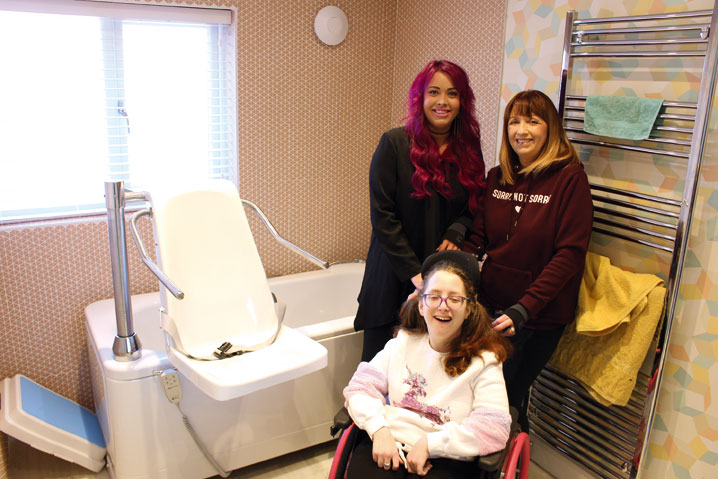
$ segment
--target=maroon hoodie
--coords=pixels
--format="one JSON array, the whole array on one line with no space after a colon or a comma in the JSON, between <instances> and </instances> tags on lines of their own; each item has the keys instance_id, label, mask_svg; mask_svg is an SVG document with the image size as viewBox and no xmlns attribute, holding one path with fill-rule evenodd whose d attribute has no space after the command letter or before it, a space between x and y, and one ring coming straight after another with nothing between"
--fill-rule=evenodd
<instances>
[{"instance_id":1,"label":"maroon hoodie","mask_svg":"<svg viewBox=\"0 0 718 479\"><path fill-rule=\"evenodd\" d=\"M481 211L475 216L471 232L464 244L464 249L473 253L485 252L487 256L481 272L480 295L486 306L496 310L503 310L519 303L528 313L528 320L524 326L530 329L552 329L573 321L592 226L593 210L589 184L582 165L557 165L538 175L519 175L515 185L500 184L502 174L498 166L488 173L487 186Z\"/></svg>"}]
</instances>

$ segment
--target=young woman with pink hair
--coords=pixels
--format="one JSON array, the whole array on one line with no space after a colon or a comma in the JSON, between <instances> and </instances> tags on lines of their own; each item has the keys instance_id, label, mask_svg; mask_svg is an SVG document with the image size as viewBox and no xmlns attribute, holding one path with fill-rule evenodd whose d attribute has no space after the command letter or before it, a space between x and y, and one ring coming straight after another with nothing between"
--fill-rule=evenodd
<instances>
[{"instance_id":1,"label":"young woman with pink hair","mask_svg":"<svg viewBox=\"0 0 718 479\"><path fill-rule=\"evenodd\" d=\"M400 307L409 294L423 285L420 270L423 260L435 251L461 249L464 237L483 195L485 171L480 142L480 128L475 116L475 100L466 71L452 62L442 60L429 62L414 80L409 91L408 112L405 125L388 131L383 134L371 161L369 183L372 232L355 324L355 330L364 330L363 361L370 361L393 335Z\"/></svg>"}]
</instances>

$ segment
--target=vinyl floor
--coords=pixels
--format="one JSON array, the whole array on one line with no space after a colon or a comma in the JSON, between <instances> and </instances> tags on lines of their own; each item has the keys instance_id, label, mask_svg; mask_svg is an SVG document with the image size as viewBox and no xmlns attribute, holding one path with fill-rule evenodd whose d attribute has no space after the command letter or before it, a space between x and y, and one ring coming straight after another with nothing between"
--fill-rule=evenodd
<instances>
[{"instance_id":1,"label":"vinyl floor","mask_svg":"<svg viewBox=\"0 0 718 479\"><path fill-rule=\"evenodd\" d=\"M336 441L332 441L233 471L229 478L236 479L318 479L327 478L336 446ZM8 441L8 479L111 479L106 469L96 474L84 468L33 448L9 436ZM529 479L555 479L532 462L529 469ZM219 475L212 479L220 479Z\"/></svg>"}]
</instances>

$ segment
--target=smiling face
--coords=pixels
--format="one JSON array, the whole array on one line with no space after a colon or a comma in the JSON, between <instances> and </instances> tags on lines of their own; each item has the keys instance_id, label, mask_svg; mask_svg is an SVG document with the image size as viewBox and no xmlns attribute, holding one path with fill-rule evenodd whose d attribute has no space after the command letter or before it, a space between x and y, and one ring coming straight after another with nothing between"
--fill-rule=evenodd
<instances>
[{"instance_id":1,"label":"smiling face","mask_svg":"<svg viewBox=\"0 0 718 479\"><path fill-rule=\"evenodd\" d=\"M507 127L508 138L511 146L517 155L522 166L525 167L529 165L537 159L546 142L548 128L546 122L536 115L527 116L512 113L508 120Z\"/></svg>"},{"instance_id":2,"label":"smiling face","mask_svg":"<svg viewBox=\"0 0 718 479\"><path fill-rule=\"evenodd\" d=\"M458 307L448 307L452 302L450 297L466 297L466 291L462 279L455 273L444 270L439 270L431 274L424 286L424 295L435 295L449 299L440 301L438 306L432 307L427 305L430 301L425 298L421 299L418 304L419 311L425 322L428 330L430 346L437 352L448 352L452 340L460 333L462 325L467 315L468 306L466 301L462 301Z\"/></svg>"},{"instance_id":3,"label":"smiling face","mask_svg":"<svg viewBox=\"0 0 718 479\"><path fill-rule=\"evenodd\" d=\"M435 73L425 89L424 96L423 108L425 116L429 124L429 128L432 133L447 133L460 110L460 100L459 93L448 74L439 71Z\"/></svg>"}]
</instances>

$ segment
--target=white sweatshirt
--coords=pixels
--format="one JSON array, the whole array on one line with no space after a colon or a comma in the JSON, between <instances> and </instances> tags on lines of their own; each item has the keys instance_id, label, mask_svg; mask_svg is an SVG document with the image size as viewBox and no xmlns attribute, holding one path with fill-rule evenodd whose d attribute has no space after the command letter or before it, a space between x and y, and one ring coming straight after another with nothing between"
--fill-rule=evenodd
<instances>
[{"instance_id":1,"label":"white sweatshirt","mask_svg":"<svg viewBox=\"0 0 718 479\"><path fill-rule=\"evenodd\" d=\"M474 357L469 367L464 373L456 377L449 376L443 369L443 354L435 351L429 346L428 334L418 335L401 330L369 363L362 362L344 391L347 408L356 425L371 436L383 426L387 426L406 452L426 433L430 457L442 457L469 461L476 456L489 454L504 448L508 438L511 420L501 364L493 353L485 352L479 357ZM388 392L389 405L385 398Z\"/></svg>"}]
</instances>

